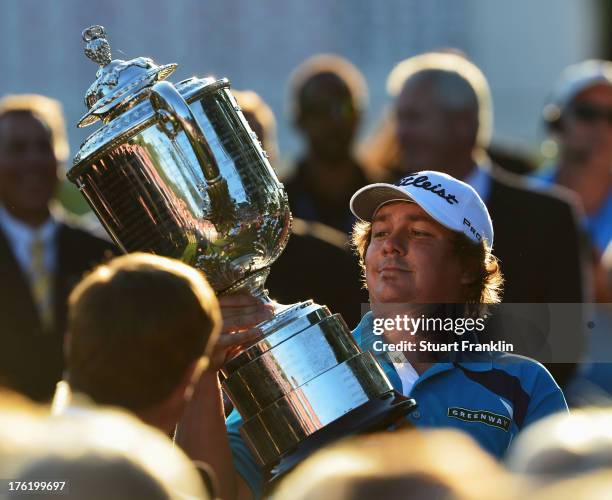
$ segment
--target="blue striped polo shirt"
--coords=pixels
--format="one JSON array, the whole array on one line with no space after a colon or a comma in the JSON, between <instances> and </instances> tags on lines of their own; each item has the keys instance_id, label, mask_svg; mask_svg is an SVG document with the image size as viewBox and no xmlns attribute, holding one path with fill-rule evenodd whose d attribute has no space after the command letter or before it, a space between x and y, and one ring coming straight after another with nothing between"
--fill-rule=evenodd
<instances>
[{"instance_id":1,"label":"blue striped polo shirt","mask_svg":"<svg viewBox=\"0 0 612 500\"><path fill-rule=\"evenodd\" d=\"M510 354L474 357L475 361L435 363L419 376L411 390L410 396L416 399L419 408L407 418L417 427L432 428L448 427L465 431L486 450L496 457L501 458L518 432L536 420L560 411L567 411L567 405L561 390L545 367L532 359ZM235 410L227 418L226 424L235 465L238 471L256 495L261 491L261 472L255 460L238 432L243 420ZM372 333L372 313L366 313L353 333L355 339L362 349L373 351L396 391L402 392L401 380L386 354L373 350L373 342L381 338Z\"/></svg>"}]
</instances>

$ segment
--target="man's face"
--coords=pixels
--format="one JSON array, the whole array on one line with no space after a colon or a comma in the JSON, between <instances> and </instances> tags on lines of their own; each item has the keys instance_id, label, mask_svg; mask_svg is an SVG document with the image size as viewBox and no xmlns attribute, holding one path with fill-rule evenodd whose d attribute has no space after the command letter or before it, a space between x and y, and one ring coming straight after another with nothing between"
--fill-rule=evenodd
<instances>
[{"instance_id":1,"label":"man's face","mask_svg":"<svg viewBox=\"0 0 612 500\"><path fill-rule=\"evenodd\" d=\"M29 113L16 112L7 114L0 119L0 200L11 213L20 218L29 217L33 214L46 214L48 204L54 193L57 183L57 161L55 156L50 132L39 119Z\"/></svg>"},{"instance_id":2,"label":"man's face","mask_svg":"<svg viewBox=\"0 0 612 500\"><path fill-rule=\"evenodd\" d=\"M463 272L459 259L454 253L452 240L453 232L432 219L424 210L414 203L400 201L387 204L378 210L373 219L371 241L365 256L366 278L372 308L381 303L410 304L441 303L459 303L464 302Z\"/></svg>"},{"instance_id":3,"label":"man's face","mask_svg":"<svg viewBox=\"0 0 612 500\"><path fill-rule=\"evenodd\" d=\"M568 161L579 163L591 161L595 155L604 155L612 161L612 86L600 84L589 88L579 93L572 101L563 115L562 121L561 142L562 151Z\"/></svg>"},{"instance_id":4,"label":"man's face","mask_svg":"<svg viewBox=\"0 0 612 500\"><path fill-rule=\"evenodd\" d=\"M300 110L297 124L306 137L311 148L319 155L331 159L344 157L350 149L359 123L360 113L355 107L350 90L346 84L336 75L324 73L313 77L303 87L300 97Z\"/></svg>"},{"instance_id":5,"label":"man's face","mask_svg":"<svg viewBox=\"0 0 612 500\"><path fill-rule=\"evenodd\" d=\"M400 162L403 171L408 172L423 170L435 170L444 171L453 175L449 170L452 166L452 159L454 148L453 141L457 140L453 131L453 116L446 111L435 95L427 80L417 81L409 81L404 86L396 101L397 137L400 154Z\"/></svg>"}]
</instances>

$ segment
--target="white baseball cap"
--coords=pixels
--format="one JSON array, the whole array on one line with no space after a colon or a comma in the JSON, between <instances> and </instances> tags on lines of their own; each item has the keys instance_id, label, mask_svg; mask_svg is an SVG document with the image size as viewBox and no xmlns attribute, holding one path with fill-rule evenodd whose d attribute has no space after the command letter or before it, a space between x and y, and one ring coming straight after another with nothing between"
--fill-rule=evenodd
<instances>
[{"instance_id":1,"label":"white baseball cap","mask_svg":"<svg viewBox=\"0 0 612 500\"><path fill-rule=\"evenodd\" d=\"M612 61L598 60L594 59L584 61L567 67L562 73L553 91L548 103L543 110L544 119L549 122L553 122L559 119L562 113L576 96L581 92L596 85L605 85L612 86Z\"/></svg>"},{"instance_id":2,"label":"white baseball cap","mask_svg":"<svg viewBox=\"0 0 612 500\"><path fill-rule=\"evenodd\" d=\"M422 171L408 174L396 184L378 183L368 185L358 190L352 197L350 201L350 208L353 214L361 220L371 222L373 217L381 206L392 201L400 201L404 200L414 202L435 220L451 230L465 234L469 239L476 243L486 240L487 244L492 248L494 236L492 222L486 206L476 191L469 185L449 175L435 171Z\"/></svg>"}]
</instances>

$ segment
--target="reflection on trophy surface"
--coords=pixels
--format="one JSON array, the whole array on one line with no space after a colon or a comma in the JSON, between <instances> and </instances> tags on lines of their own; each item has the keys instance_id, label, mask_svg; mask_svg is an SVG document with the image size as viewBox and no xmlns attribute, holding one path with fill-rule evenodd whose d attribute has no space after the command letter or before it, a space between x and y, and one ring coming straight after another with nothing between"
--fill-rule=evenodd
<instances>
[{"instance_id":1,"label":"reflection on trophy surface","mask_svg":"<svg viewBox=\"0 0 612 500\"><path fill-rule=\"evenodd\" d=\"M103 27L95 26L83 31L86 55L100 65L96 80L85 94L88 111L78 124L83 127L101 119L102 126L84 141L67 176L77 185L115 242L126 252L145 251L176 258L203 271L218 294L245 292L268 300L264 285L270 266L281 253L290 234L291 217L285 192L230 91L228 79L191 78L175 84L165 81L177 65L156 65L151 59L113 60ZM321 305L308 301L280 307L273 319L259 325L264 337L230 360L222 370L223 388L243 418L242 434L262 465L268 467L292 460L302 449L311 448L314 440L365 430L396 418L413 406L413 401L399 398L372 354L360 351L342 318Z\"/></svg>"}]
</instances>

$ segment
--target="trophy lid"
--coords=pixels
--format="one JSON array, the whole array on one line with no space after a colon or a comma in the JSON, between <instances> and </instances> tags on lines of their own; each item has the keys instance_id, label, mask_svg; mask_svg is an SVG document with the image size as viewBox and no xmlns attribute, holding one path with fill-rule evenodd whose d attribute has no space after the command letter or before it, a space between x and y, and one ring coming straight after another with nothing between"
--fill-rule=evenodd
<instances>
[{"instance_id":1,"label":"trophy lid","mask_svg":"<svg viewBox=\"0 0 612 500\"><path fill-rule=\"evenodd\" d=\"M83 39L86 43L84 51L86 56L101 66L96 73L97 78L87 91L85 97L85 101L88 111L78 122L78 127L84 127L94 123L99 119L104 120L112 111L128 101L144 88L168 77L177 68L176 64L157 65L151 58L140 57L126 61L118 59L112 60L110 46L106 38L104 26L94 25L84 30L82 34Z\"/></svg>"}]
</instances>

